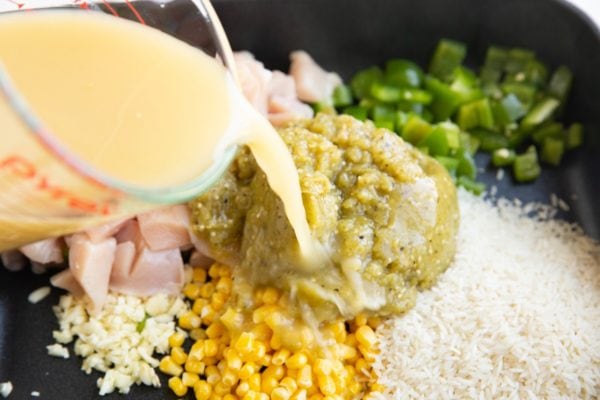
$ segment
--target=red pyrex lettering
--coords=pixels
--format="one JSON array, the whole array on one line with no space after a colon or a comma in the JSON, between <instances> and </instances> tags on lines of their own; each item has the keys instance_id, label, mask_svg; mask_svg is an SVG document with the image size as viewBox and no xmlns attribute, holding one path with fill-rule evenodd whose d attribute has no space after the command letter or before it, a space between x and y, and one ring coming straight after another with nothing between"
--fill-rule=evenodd
<instances>
[{"instance_id":1,"label":"red pyrex lettering","mask_svg":"<svg viewBox=\"0 0 600 400\"><path fill-rule=\"evenodd\" d=\"M11 155L0 161L0 170L6 170L14 176L26 180L30 180L32 184L32 188L48 195L51 199L62 202L71 209L88 213L94 213L107 216L111 214L111 209L109 204L102 204L95 201L83 198L63 187L54 183L50 182L49 178L39 172L34 164L22 156L16 155Z\"/></svg>"}]
</instances>

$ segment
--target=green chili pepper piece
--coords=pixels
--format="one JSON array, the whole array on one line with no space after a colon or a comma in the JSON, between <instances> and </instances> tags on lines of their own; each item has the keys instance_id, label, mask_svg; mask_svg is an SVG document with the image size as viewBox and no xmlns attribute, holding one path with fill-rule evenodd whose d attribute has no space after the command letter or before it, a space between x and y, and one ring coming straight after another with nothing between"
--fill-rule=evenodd
<instances>
[{"instance_id":1,"label":"green chili pepper piece","mask_svg":"<svg viewBox=\"0 0 600 400\"><path fill-rule=\"evenodd\" d=\"M524 83L503 83L501 86L502 90L506 95L511 94L515 95L524 106L525 108L529 108L533 102L535 98L537 91L535 87L531 85Z\"/></svg>"},{"instance_id":2,"label":"green chili pepper piece","mask_svg":"<svg viewBox=\"0 0 600 400\"><path fill-rule=\"evenodd\" d=\"M542 125L532 132L531 136L533 141L538 144L542 144L546 138L550 137L555 138L560 138L563 134L563 125L559 123L555 122L550 122Z\"/></svg>"},{"instance_id":3,"label":"green chili pepper piece","mask_svg":"<svg viewBox=\"0 0 600 400\"><path fill-rule=\"evenodd\" d=\"M512 165L516 157L516 154L514 150L505 148L495 149L492 155L492 164L496 167L500 168Z\"/></svg>"},{"instance_id":4,"label":"green chili pepper piece","mask_svg":"<svg viewBox=\"0 0 600 400\"><path fill-rule=\"evenodd\" d=\"M528 63L535 58L535 53L529 50L518 48L513 48L508 51L507 58L504 70L509 74L512 74L520 72L524 72Z\"/></svg>"},{"instance_id":5,"label":"green chili pepper piece","mask_svg":"<svg viewBox=\"0 0 600 400\"><path fill-rule=\"evenodd\" d=\"M502 72L505 68L506 63L508 58L508 52L506 49L495 46L491 46L487 49L484 67L494 71L498 71Z\"/></svg>"},{"instance_id":6,"label":"green chili pepper piece","mask_svg":"<svg viewBox=\"0 0 600 400\"><path fill-rule=\"evenodd\" d=\"M471 129L471 134L476 137L481 141L480 148L484 151L491 152L497 149L501 148L508 147L508 139L505 135L495 132L484 129L479 128Z\"/></svg>"},{"instance_id":7,"label":"green chili pepper piece","mask_svg":"<svg viewBox=\"0 0 600 400\"><path fill-rule=\"evenodd\" d=\"M352 105L353 101L352 92L351 88L347 85L342 84L337 86L334 90L332 95L333 105L338 108Z\"/></svg>"},{"instance_id":8,"label":"green chili pepper piece","mask_svg":"<svg viewBox=\"0 0 600 400\"><path fill-rule=\"evenodd\" d=\"M402 87L418 88L422 85L423 77L423 73L421 69L418 65L411 61L403 59L392 59L386 62L385 75L386 82Z\"/></svg>"},{"instance_id":9,"label":"green chili pepper piece","mask_svg":"<svg viewBox=\"0 0 600 400\"><path fill-rule=\"evenodd\" d=\"M541 152L540 156L542 161L554 166L558 166L559 165L565 150L565 145L563 140L551 137L546 137L542 144Z\"/></svg>"},{"instance_id":10,"label":"green chili pepper piece","mask_svg":"<svg viewBox=\"0 0 600 400\"><path fill-rule=\"evenodd\" d=\"M461 96L453 91L448 84L428 75L425 79L425 87L433 96L433 100L430 106L431 111L432 111L436 121L442 121L448 119L454 113L461 101Z\"/></svg>"},{"instance_id":11,"label":"green chili pepper piece","mask_svg":"<svg viewBox=\"0 0 600 400\"><path fill-rule=\"evenodd\" d=\"M414 145L416 145L422 141L430 132L432 130L432 126L427 122L417 115L411 114L408 119L402 130L402 137L408 142Z\"/></svg>"},{"instance_id":12,"label":"green chili pepper piece","mask_svg":"<svg viewBox=\"0 0 600 400\"><path fill-rule=\"evenodd\" d=\"M488 97L461 106L458 113L457 122L461 129L466 130L475 127L481 127L489 129L494 129L494 118Z\"/></svg>"},{"instance_id":13,"label":"green chili pepper piece","mask_svg":"<svg viewBox=\"0 0 600 400\"><path fill-rule=\"evenodd\" d=\"M474 180L477 175L477 168L474 160L470 152L464 149L460 149L457 154L457 158L458 162L457 171L456 171L458 176L464 176Z\"/></svg>"},{"instance_id":14,"label":"green chili pepper piece","mask_svg":"<svg viewBox=\"0 0 600 400\"><path fill-rule=\"evenodd\" d=\"M534 146L530 146L525 153L517 156L516 157L513 164L513 173L516 181L521 182L529 182L534 180L538 178L541 172L541 169L538 161L537 152Z\"/></svg>"},{"instance_id":15,"label":"green chili pepper piece","mask_svg":"<svg viewBox=\"0 0 600 400\"><path fill-rule=\"evenodd\" d=\"M343 114L346 114L352 116L357 119L363 121L367 120L368 114L368 110L366 107L360 106L351 106L343 109Z\"/></svg>"},{"instance_id":16,"label":"green chili pepper piece","mask_svg":"<svg viewBox=\"0 0 600 400\"><path fill-rule=\"evenodd\" d=\"M366 97L370 94L371 87L375 82L379 82L383 80L383 71L378 67L374 66L363 70L354 75L350 83L354 96L359 99L362 99Z\"/></svg>"},{"instance_id":17,"label":"green chili pepper piece","mask_svg":"<svg viewBox=\"0 0 600 400\"><path fill-rule=\"evenodd\" d=\"M443 166L444 166L449 173L453 176L456 176L457 172L457 169L459 165L459 161L455 158L444 156L435 156L434 158Z\"/></svg>"},{"instance_id":18,"label":"green chili pepper piece","mask_svg":"<svg viewBox=\"0 0 600 400\"><path fill-rule=\"evenodd\" d=\"M460 132L459 136L460 142L460 148L464 149L473 155L476 153L479 148L481 143L480 139L476 137L465 132Z\"/></svg>"},{"instance_id":19,"label":"green chili pepper piece","mask_svg":"<svg viewBox=\"0 0 600 400\"><path fill-rule=\"evenodd\" d=\"M564 102L568 96L570 90L572 85L573 75L571 71L567 66L561 66L556 69L551 78L548 85L547 90L548 94L554 97L562 102Z\"/></svg>"},{"instance_id":20,"label":"green chili pepper piece","mask_svg":"<svg viewBox=\"0 0 600 400\"><path fill-rule=\"evenodd\" d=\"M569 150L576 148L582 145L584 137L584 133L582 124L578 123L573 123L566 132L565 141L566 148Z\"/></svg>"},{"instance_id":21,"label":"green chili pepper piece","mask_svg":"<svg viewBox=\"0 0 600 400\"><path fill-rule=\"evenodd\" d=\"M444 81L449 81L452 77L455 69L461 65L466 55L466 45L456 41L446 39L442 39L438 44L435 50L429 66L429 72L434 76Z\"/></svg>"},{"instance_id":22,"label":"green chili pepper piece","mask_svg":"<svg viewBox=\"0 0 600 400\"><path fill-rule=\"evenodd\" d=\"M462 187L476 195L480 195L484 192L486 188L485 184L481 182L477 182L465 176L460 176L457 180L457 184Z\"/></svg>"},{"instance_id":23,"label":"green chili pepper piece","mask_svg":"<svg viewBox=\"0 0 600 400\"><path fill-rule=\"evenodd\" d=\"M530 129L544 122L550 118L559 106L560 102L556 99L551 97L546 97L548 98L543 99L534 105L521 122L521 126L525 129Z\"/></svg>"},{"instance_id":24,"label":"green chili pepper piece","mask_svg":"<svg viewBox=\"0 0 600 400\"><path fill-rule=\"evenodd\" d=\"M429 154L436 156L446 156L451 152L449 150L458 149L460 143L459 136L459 130L453 123L441 123L434 126L427 136L418 144L421 146L425 146L429 148Z\"/></svg>"}]
</instances>

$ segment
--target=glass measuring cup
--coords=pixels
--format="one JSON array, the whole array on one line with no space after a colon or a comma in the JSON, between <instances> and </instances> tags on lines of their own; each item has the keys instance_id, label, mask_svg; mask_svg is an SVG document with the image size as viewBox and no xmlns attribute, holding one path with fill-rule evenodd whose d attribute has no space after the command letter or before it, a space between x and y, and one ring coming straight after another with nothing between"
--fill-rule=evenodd
<instances>
[{"instance_id":1,"label":"glass measuring cup","mask_svg":"<svg viewBox=\"0 0 600 400\"><path fill-rule=\"evenodd\" d=\"M0 71L0 122L3 133L0 143L0 251L47 237L61 235L150 209L162 204L183 202L206 190L221 176L235 155L236 148L226 148L202 175L178 185L157 188L137 186L115 179L93 168L87 163L68 151L52 134L28 107L27 101L14 86L8 74ZM87 12L103 12L117 17L129 19L158 29L182 40L221 60L225 67L232 71L232 54L222 28L209 2L194 0L119 1L95 0L55 1L51 0L25 1L0 0L0 10L23 12L39 9L58 8L78 9Z\"/></svg>"}]
</instances>

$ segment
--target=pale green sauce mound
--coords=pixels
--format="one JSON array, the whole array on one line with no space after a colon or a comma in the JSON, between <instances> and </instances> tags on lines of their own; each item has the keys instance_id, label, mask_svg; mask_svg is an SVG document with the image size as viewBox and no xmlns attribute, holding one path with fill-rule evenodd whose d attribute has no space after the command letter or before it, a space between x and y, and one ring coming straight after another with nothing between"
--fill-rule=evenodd
<instances>
[{"instance_id":1,"label":"pale green sauce mound","mask_svg":"<svg viewBox=\"0 0 600 400\"><path fill-rule=\"evenodd\" d=\"M424 155L389 130L375 128L370 122L364 123L347 116L332 116L320 114L314 119L295 124L279 131L292 154L300 176L304 204L312 234L325 248L331 261L310 272L298 267L300 256L294 233L284 213L281 201L268 186L265 175L256 165L249 151L243 150L218 186L191 203L194 230L216 259L237 266L240 285L272 285L288 291L305 312L311 306L317 321L333 319L339 316L350 317L362 312L384 315L401 313L413 306L417 289L431 286L450 263L455 251L455 240L459 218L455 186L445 169L430 157Z\"/></svg>"}]
</instances>

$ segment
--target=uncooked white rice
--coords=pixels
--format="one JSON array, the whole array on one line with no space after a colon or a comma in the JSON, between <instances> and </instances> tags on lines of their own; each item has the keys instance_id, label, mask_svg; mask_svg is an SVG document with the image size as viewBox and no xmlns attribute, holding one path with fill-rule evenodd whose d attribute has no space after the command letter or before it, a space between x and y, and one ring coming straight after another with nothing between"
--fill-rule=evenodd
<instances>
[{"instance_id":1,"label":"uncooked white rice","mask_svg":"<svg viewBox=\"0 0 600 400\"><path fill-rule=\"evenodd\" d=\"M574 226L557 220L547 220L556 212L546 206L522 206L520 202L501 200L496 208L489 202L460 191L461 218L456 260L435 287L420 294L415 308L403 317L389 321L378 329L381 352L374 366L380 383L386 386L385 398L402 399L590 399L600 397L600 246Z\"/></svg>"}]
</instances>

